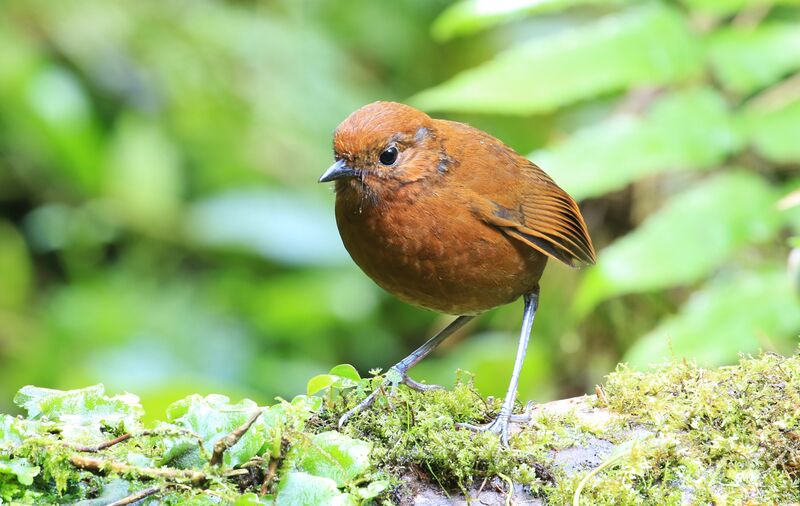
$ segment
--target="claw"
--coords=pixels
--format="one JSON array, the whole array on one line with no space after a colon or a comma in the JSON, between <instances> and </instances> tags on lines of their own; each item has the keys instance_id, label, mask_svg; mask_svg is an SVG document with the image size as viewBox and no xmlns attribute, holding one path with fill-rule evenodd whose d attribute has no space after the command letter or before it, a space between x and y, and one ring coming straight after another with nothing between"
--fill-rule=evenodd
<instances>
[{"instance_id":1,"label":"claw","mask_svg":"<svg viewBox=\"0 0 800 506\"><path fill-rule=\"evenodd\" d=\"M492 432L500 435L500 442L503 447L508 448L509 444L508 425L510 416L508 415L501 414L494 420L486 424L476 425L465 423L457 423L458 427L478 432Z\"/></svg>"},{"instance_id":2,"label":"claw","mask_svg":"<svg viewBox=\"0 0 800 506\"><path fill-rule=\"evenodd\" d=\"M412 379L406 374L392 368L386 374L381 385L362 401L342 415L338 422L338 427L340 431L350 418L370 407L376 400L379 394L386 391L385 387L391 386L390 395L394 395L397 386L401 383L416 391L424 392L437 389L443 389L443 387L436 385L428 385L420 383Z\"/></svg>"},{"instance_id":3,"label":"claw","mask_svg":"<svg viewBox=\"0 0 800 506\"><path fill-rule=\"evenodd\" d=\"M421 392L425 392L433 390L442 390L445 388L441 386L433 384L430 385L421 383L414 380L407 375L403 375L402 383L414 390Z\"/></svg>"}]
</instances>

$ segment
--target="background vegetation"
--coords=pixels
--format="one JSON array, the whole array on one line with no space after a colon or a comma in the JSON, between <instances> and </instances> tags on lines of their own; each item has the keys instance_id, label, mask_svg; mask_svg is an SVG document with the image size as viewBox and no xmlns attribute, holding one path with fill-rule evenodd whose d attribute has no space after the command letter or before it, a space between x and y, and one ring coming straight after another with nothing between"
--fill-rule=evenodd
<instances>
[{"instance_id":1,"label":"background vegetation","mask_svg":"<svg viewBox=\"0 0 800 506\"><path fill-rule=\"evenodd\" d=\"M600 253L598 265L583 272L552 264L543 279L542 307L521 385L521 397L542 400L584 393L622 359L640 367L670 354L695 357L710 365L735 362L739 352L794 351L800 326L800 304L786 265L800 221L792 193L800 184L800 7L795 0L755 3L739 0L628 1L556 0L393 0L165 1L161 2L6 0L0 8L0 410L13 413L12 396L23 384L72 389L103 381L110 392L138 392L149 416L161 417L167 404L188 394L217 392L264 402L304 391L306 379L339 363L352 363L363 371L392 364L445 323L448 318L404 305L377 289L350 261L335 232L332 191L315 181L331 161L331 131L351 110L376 99L403 100L439 116L467 121L494 134L541 165L579 200ZM516 304L490 312L415 371L418 378L451 384L457 367L473 371L482 394L501 394L512 362L521 306Z\"/></svg>"}]
</instances>

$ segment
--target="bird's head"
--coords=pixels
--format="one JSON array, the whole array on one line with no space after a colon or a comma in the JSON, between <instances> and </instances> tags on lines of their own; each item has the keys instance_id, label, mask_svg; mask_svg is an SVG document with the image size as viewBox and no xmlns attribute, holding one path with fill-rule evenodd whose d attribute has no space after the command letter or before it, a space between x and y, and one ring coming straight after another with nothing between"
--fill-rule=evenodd
<instances>
[{"instance_id":1,"label":"bird's head","mask_svg":"<svg viewBox=\"0 0 800 506\"><path fill-rule=\"evenodd\" d=\"M437 172L442 154L436 141L433 121L428 115L409 106L392 102L374 102L355 111L336 128L333 142L335 162L320 178L320 182L336 181L337 192L350 188L363 193L378 194L385 191L392 191L400 186L421 180Z\"/></svg>"}]
</instances>

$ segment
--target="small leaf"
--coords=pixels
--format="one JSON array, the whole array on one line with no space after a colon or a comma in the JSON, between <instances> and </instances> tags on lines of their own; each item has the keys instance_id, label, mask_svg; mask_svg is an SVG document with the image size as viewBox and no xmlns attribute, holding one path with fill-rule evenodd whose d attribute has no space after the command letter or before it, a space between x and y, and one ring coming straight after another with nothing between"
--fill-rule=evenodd
<instances>
[{"instance_id":1,"label":"small leaf","mask_svg":"<svg viewBox=\"0 0 800 506\"><path fill-rule=\"evenodd\" d=\"M143 411L137 396L128 393L110 397L106 396L102 383L87 388L65 391L29 386L22 387L14 398L14 403L27 410L29 418L36 420L43 419L62 422L62 433L64 437L75 441L98 442L104 438L100 428L105 427L127 432L137 430L141 425L140 421Z\"/></svg>"},{"instance_id":2,"label":"small leaf","mask_svg":"<svg viewBox=\"0 0 800 506\"><path fill-rule=\"evenodd\" d=\"M624 360L634 367L642 368L670 357L694 359L703 365L722 365L736 362L740 354L756 353L763 347L759 335L788 353L795 346L796 336L800 328L800 303L793 292L790 280L779 269L762 272L746 272L720 278L694 294L680 310L676 316L667 320L638 340L627 352Z\"/></svg>"},{"instance_id":3,"label":"small leaf","mask_svg":"<svg viewBox=\"0 0 800 506\"><path fill-rule=\"evenodd\" d=\"M370 443L352 438L335 431L329 431L314 435L308 445L296 445L292 450L293 454L290 458L294 463L296 468L317 476L321 476L334 480L338 487L342 487L351 482L364 473L370 467L369 454L371 447Z\"/></svg>"},{"instance_id":4,"label":"small leaf","mask_svg":"<svg viewBox=\"0 0 800 506\"><path fill-rule=\"evenodd\" d=\"M11 459L0 456L0 473L7 474L11 474L15 475L18 482L22 485L29 486L33 483L33 479L40 473L40 468L29 463L26 459L20 458L15 458Z\"/></svg>"},{"instance_id":5,"label":"small leaf","mask_svg":"<svg viewBox=\"0 0 800 506\"><path fill-rule=\"evenodd\" d=\"M486 113L528 114L549 112L569 104L605 93L623 90L635 85L661 85L685 81L699 74L702 68L696 42L679 14L664 6L647 5L554 35L531 40L497 55L493 60L457 75L449 81L415 95L409 102L423 109Z\"/></svg>"},{"instance_id":6,"label":"small leaf","mask_svg":"<svg viewBox=\"0 0 800 506\"><path fill-rule=\"evenodd\" d=\"M603 122L579 131L563 143L530 154L529 158L543 168L576 199L598 196L618 189L645 176L667 171L705 170L721 162L740 146L741 142L724 99L711 89L704 88L671 94L657 100L642 117L630 115L615 115Z\"/></svg>"},{"instance_id":7,"label":"small leaf","mask_svg":"<svg viewBox=\"0 0 800 506\"><path fill-rule=\"evenodd\" d=\"M358 489L359 496L365 500L374 498L378 496L389 488L391 484L389 480L378 480L372 482L366 487L362 487Z\"/></svg>"},{"instance_id":8,"label":"small leaf","mask_svg":"<svg viewBox=\"0 0 800 506\"><path fill-rule=\"evenodd\" d=\"M709 179L674 197L661 209L649 217L634 231L614 243L599 254L597 264L587 273L575 303L579 313L584 314L602 299L626 293L638 293L690 283L702 279L723 262L737 249L747 244L765 241L775 236L780 222L780 216L775 206L777 194L759 177L745 172L729 172Z\"/></svg>"},{"instance_id":9,"label":"small leaf","mask_svg":"<svg viewBox=\"0 0 800 506\"><path fill-rule=\"evenodd\" d=\"M313 377L308 381L307 386L307 395L311 396L335 384L338 378L330 374L321 374Z\"/></svg>"},{"instance_id":10,"label":"small leaf","mask_svg":"<svg viewBox=\"0 0 800 506\"><path fill-rule=\"evenodd\" d=\"M343 494L338 490L336 482L327 478L312 475L302 472L289 472L284 476L279 485L275 505L280 506L347 506L359 504L350 494Z\"/></svg>"},{"instance_id":11,"label":"small leaf","mask_svg":"<svg viewBox=\"0 0 800 506\"><path fill-rule=\"evenodd\" d=\"M168 408L167 415L170 420L200 435L204 443L204 448L208 455L212 454L215 443L245 423L256 409L260 409L253 400L245 399L236 404L231 404L228 397L214 394L203 397L195 394L173 404ZM271 431L281 429L275 425L281 418L261 415L244 434L238 442L224 453L224 461L226 465L234 467L242 464L258 454L270 438L268 437ZM265 420L273 423L269 427Z\"/></svg>"},{"instance_id":12,"label":"small leaf","mask_svg":"<svg viewBox=\"0 0 800 506\"><path fill-rule=\"evenodd\" d=\"M332 368L329 372L331 374L342 378L346 378L357 382L361 380L360 374L358 372L355 367L349 364L341 364Z\"/></svg>"},{"instance_id":13,"label":"small leaf","mask_svg":"<svg viewBox=\"0 0 800 506\"><path fill-rule=\"evenodd\" d=\"M442 41L477 32L499 24L522 18L527 15L554 12L574 7L596 4L600 4L605 7L625 4L633 0L463 0L449 6L434 22L431 31L435 39Z\"/></svg>"},{"instance_id":14,"label":"small leaf","mask_svg":"<svg viewBox=\"0 0 800 506\"><path fill-rule=\"evenodd\" d=\"M728 27L715 30L708 42L708 55L714 74L725 87L739 94L749 94L775 82L791 71L800 68L800 25L793 23L768 23L753 27Z\"/></svg>"}]
</instances>

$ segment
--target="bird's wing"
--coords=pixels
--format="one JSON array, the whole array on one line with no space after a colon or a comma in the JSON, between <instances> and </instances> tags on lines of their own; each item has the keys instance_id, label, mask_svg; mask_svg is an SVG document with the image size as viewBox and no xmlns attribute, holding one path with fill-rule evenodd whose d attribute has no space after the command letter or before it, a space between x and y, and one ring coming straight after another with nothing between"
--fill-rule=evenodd
<instances>
[{"instance_id":1,"label":"bird's wing","mask_svg":"<svg viewBox=\"0 0 800 506\"><path fill-rule=\"evenodd\" d=\"M541 252L570 266L582 264L593 264L595 260L595 253L586 225L576 202L536 165L527 162L521 169L521 181L516 181L508 193L493 198L485 197L477 200L474 210L486 222L497 227L509 236ZM509 193L512 197L506 198Z\"/></svg>"}]
</instances>

